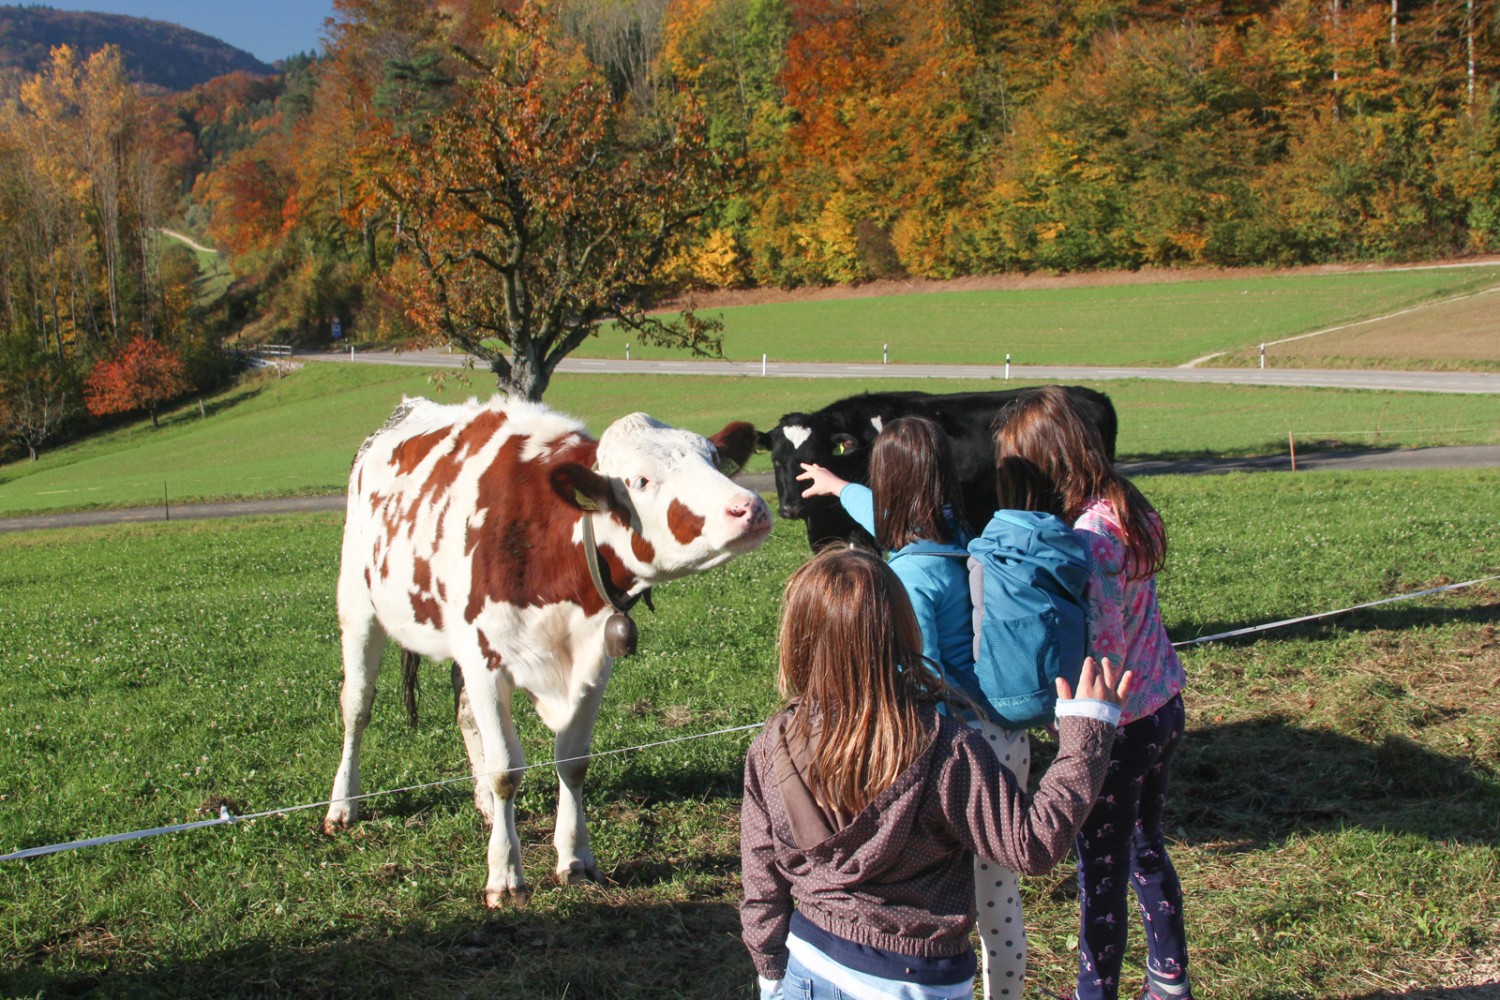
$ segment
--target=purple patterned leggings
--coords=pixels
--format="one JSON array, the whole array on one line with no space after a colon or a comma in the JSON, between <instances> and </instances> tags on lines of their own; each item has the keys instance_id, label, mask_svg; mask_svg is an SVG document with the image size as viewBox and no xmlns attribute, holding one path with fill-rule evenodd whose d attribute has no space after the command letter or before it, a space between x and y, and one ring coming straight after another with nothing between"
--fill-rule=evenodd
<instances>
[{"instance_id":1,"label":"purple patterned leggings","mask_svg":"<svg viewBox=\"0 0 1500 1000\"><path fill-rule=\"evenodd\" d=\"M1119 730L1101 794L1076 840L1080 897L1080 967L1076 990L1079 1000L1117 1000L1119 981L1128 928L1128 885L1134 889L1148 942L1148 989L1140 995L1165 1000L1190 998L1181 886L1166 849L1162 827L1172 760L1184 734L1184 707L1179 694L1152 715L1130 723Z\"/></svg>"}]
</instances>

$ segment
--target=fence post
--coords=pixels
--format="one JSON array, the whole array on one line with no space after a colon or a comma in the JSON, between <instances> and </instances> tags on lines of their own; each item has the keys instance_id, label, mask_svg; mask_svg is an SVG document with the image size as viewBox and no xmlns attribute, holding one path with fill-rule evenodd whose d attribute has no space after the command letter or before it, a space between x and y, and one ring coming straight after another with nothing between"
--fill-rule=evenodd
<instances>
[{"instance_id":1,"label":"fence post","mask_svg":"<svg viewBox=\"0 0 1500 1000\"><path fill-rule=\"evenodd\" d=\"M762 371L761 373L764 377L767 373L767 355L763 352L762 361Z\"/></svg>"},{"instance_id":2,"label":"fence post","mask_svg":"<svg viewBox=\"0 0 1500 1000\"><path fill-rule=\"evenodd\" d=\"M625 346L625 360L629 361L631 357L631 346L628 342Z\"/></svg>"},{"instance_id":3,"label":"fence post","mask_svg":"<svg viewBox=\"0 0 1500 1000\"><path fill-rule=\"evenodd\" d=\"M1295 441L1294 441L1293 432L1289 430L1289 442L1291 466L1291 471L1296 471Z\"/></svg>"},{"instance_id":4,"label":"fence post","mask_svg":"<svg viewBox=\"0 0 1500 1000\"><path fill-rule=\"evenodd\" d=\"M883 357L882 364L888 364L888 343L883 344Z\"/></svg>"},{"instance_id":5,"label":"fence post","mask_svg":"<svg viewBox=\"0 0 1500 1000\"><path fill-rule=\"evenodd\" d=\"M1260 351L1259 366L1261 369L1265 369L1265 348L1266 346L1263 342L1260 346Z\"/></svg>"},{"instance_id":6,"label":"fence post","mask_svg":"<svg viewBox=\"0 0 1500 1000\"><path fill-rule=\"evenodd\" d=\"M1011 354L1007 351L1005 362L1005 380L1009 380L1010 376Z\"/></svg>"}]
</instances>

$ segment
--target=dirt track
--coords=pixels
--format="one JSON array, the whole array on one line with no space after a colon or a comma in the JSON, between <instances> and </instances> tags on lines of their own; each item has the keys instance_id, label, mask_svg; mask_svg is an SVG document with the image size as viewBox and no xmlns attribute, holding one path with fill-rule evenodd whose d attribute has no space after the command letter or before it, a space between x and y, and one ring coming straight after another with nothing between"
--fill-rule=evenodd
<instances>
[{"instance_id":1,"label":"dirt track","mask_svg":"<svg viewBox=\"0 0 1500 1000\"><path fill-rule=\"evenodd\" d=\"M1103 271L1065 274L1013 273L971 276L945 280L917 278L876 280L857 285L833 285L789 289L769 288L728 289L701 291L663 306L668 312L687 306L698 309L790 302L834 300L953 291L1015 290L1153 284L1240 279L1274 276L1338 274L1398 270L1500 266L1500 255L1457 260L1435 261L1418 265L1358 264L1324 265L1289 268L1144 268L1134 271Z\"/></svg>"}]
</instances>

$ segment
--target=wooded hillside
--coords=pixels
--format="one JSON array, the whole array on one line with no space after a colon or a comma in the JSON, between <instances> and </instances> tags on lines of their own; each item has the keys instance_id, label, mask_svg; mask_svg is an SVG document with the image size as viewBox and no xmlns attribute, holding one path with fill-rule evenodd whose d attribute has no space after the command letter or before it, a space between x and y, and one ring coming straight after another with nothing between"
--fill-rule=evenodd
<instances>
[{"instance_id":1,"label":"wooded hillside","mask_svg":"<svg viewBox=\"0 0 1500 1000\"><path fill-rule=\"evenodd\" d=\"M244 51L211 36L170 23L125 15L55 10L44 6L0 6L0 68L17 71L22 76L34 74L48 66L51 49L64 44L86 54L111 44L120 50L127 75L134 82L180 92L232 71L266 75L276 71Z\"/></svg>"},{"instance_id":2,"label":"wooded hillside","mask_svg":"<svg viewBox=\"0 0 1500 1000\"><path fill-rule=\"evenodd\" d=\"M1500 249L1500 0L704 0L336 0L336 23L317 58L291 60L274 79L232 73L180 94L147 97L91 55L54 56L5 111L0 148L0 352L81 372L118 355L131 338L222 334L328 343L334 316L352 338L439 336L501 354L536 330L564 349L602 320L676 288L859 282L881 277L944 277L1012 271L1425 260ZM192 303L189 265L146 236L168 219L219 246L237 275L233 294L206 314ZM692 328L680 342L712 349L712 330ZM514 363L545 374L545 361L517 356Z\"/></svg>"}]
</instances>

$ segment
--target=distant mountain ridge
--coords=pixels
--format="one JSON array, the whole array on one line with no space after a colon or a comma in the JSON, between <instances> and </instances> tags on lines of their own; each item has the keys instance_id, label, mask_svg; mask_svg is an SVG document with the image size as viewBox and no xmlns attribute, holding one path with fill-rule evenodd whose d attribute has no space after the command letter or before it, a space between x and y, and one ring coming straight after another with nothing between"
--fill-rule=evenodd
<instances>
[{"instance_id":1,"label":"distant mountain ridge","mask_svg":"<svg viewBox=\"0 0 1500 1000\"><path fill-rule=\"evenodd\" d=\"M213 78L235 71L267 75L277 71L244 51L211 36L172 23L118 14L64 11L41 6L0 6L0 72L34 74L48 64L52 47L69 44L85 55L112 43L120 49L127 72L136 82L182 92Z\"/></svg>"}]
</instances>

